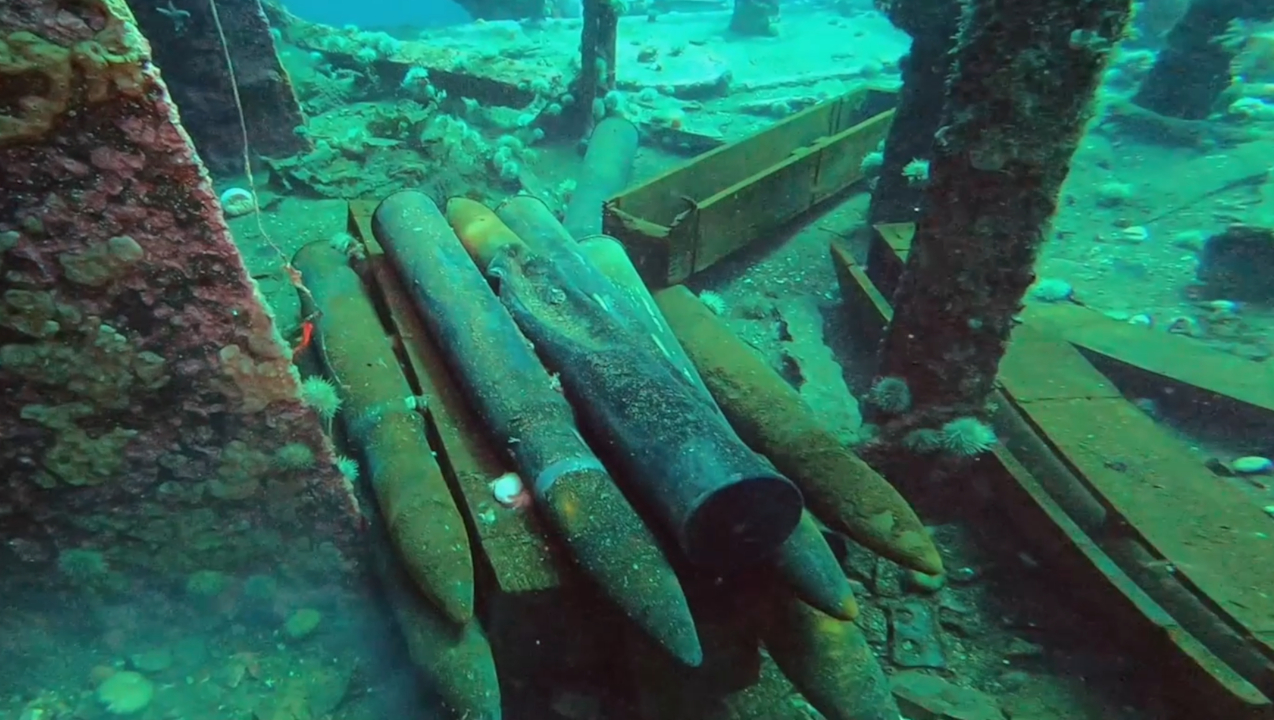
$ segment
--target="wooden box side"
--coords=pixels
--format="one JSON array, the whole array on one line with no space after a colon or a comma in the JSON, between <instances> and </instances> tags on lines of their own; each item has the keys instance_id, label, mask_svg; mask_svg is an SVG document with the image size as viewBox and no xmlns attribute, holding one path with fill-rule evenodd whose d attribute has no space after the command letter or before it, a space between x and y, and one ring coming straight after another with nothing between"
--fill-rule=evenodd
<instances>
[{"instance_id":1,"label":"wooden box side","mask_svg":"<svg viewBox=\"0 0 1274 720\"><path fill-rule=\"evenodd\" d=\"M620 209L614 201L607 201L603 206L603 232L622 243L639 273L647 284L658 287L676 282L673 278L679 270L673 267L673 240L670 227L644 220Z\"/></svg>"},{"instance_id":2,"label":"wooden box side","mask_svg":"<svg viewBox=\"0 0 1274 720\"><path fill-rule=\"evenodd\" d=\"M792 151L839 132L842 123L864 105L871 91L867 89L857 89L837 99L811 107L743 139L712 150L612 198L614 207L648 222L669 226L687 209L755 174L757 168L769 167L783 161Z\"/></svg>"},{"instance_id":3,"label":"wooden box side","mask_svg":"<svg viewBox=\"0 0 1274 720\"><path fill-rule=\"evenodd\" d=\"M893 117L893 111L888 111L795 150L779 163L765 168L707 199L682 223L693 220L698 230L694 245L693 271L703 270L730 254L759 240L788 224L820 203L838 195L865 177L861 166L865 156L872 151L885 136Z\"/></svg>"}]
</instances>

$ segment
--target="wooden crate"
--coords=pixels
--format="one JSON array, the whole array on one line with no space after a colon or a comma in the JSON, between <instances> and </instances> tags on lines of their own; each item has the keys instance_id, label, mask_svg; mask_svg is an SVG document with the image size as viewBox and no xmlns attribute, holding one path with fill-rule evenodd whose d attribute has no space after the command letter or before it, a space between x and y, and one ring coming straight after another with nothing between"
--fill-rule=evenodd
<instances>
[{"instance_id":1,"label":"wooden crate","mask_svg":"<svg viewBox=\"0 0 1274 720\"><path fill-rule=\"evenodd\" d=\"M624 244L647 283L656 287L674 284L710 266L735 251L771 235L827 199L835 197L863 178L862 161L885 137L893 115L894 95L874 89L862 88L796 114L755 135L714 150L607 201L603 208L604 230Z\"/></svg>"}]
</instances>

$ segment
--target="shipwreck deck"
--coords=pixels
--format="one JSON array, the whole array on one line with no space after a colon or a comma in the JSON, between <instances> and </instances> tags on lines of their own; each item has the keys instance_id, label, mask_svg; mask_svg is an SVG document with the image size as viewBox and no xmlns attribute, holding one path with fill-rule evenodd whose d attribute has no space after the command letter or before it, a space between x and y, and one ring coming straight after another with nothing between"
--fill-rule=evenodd
<instances>
[{"instance_id":1,"label":"shipwreck deck","mask_svg":"<svg viewBox=\"0 0 1274 720\"><path fill-rule=\"evenodd\" d=\"M1274 368L1217 352L1192 339L1127 325L1077 304L1028 308L1000 368L994 423L1002 443L973 469L993 486L993 503L1060 579L1129 646L1162 663L1166 688L1188 717L1274 719L1274 539L1270 519L1250 494L1214 475L1196 451L1128 399L1111 369L1171 388L1180 398L1203 405L1219 419L1274 424ZM863 179L860 162L883 135L892 117L889 96L865 89L798 114L766 133L729 145L612 199L606 206L608 229L621 236L650 285L676 283L808 218ZM417 384L431 399L431 429L447 448L466 448L448 463L479 544L482 582L508 618L537 617L532 634L496 631L491 641L512 656L534 646L545 667L560 666L544 653L574 652L585 658L605 648L539 644L565 616L561 604L573 604L568 573L538 527L481 522L489 502L486 481L501 468L489 449L474 444L474 422L453 392L424 332L406 307L401 287L378 267L378 250L366 225L371 206L353 203L349 229L367 243L372 274ZM890 316L889 303L910 247L911 225L878 225L865 267L855 262L841 240L832 241L832 259L843 289L844 309L866 347L879 339ZM608 636L600 626L593 638Z\"/></svg>"}]
</instances>

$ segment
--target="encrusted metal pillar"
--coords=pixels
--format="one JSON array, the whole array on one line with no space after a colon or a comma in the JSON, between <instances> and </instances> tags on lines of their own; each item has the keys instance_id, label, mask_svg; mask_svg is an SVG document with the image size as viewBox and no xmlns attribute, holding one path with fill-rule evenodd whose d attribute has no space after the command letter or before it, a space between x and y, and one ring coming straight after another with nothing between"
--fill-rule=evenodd
<instances>
[{"instance_id":1,"label":"encrusted metal pillar","mask_svg":"<svg viewBox=\"0 0 1274 720\"><path fill-rule=\"evenodd\" d=\"M1024 295L1034 278L1033 268L1074 152L1092 110L1092 101L1111 48L1127 27L1131 0L970 0L965 3L952 55L953 69L927 180L925 202L900 286L894 298L895 314L882 348L880 374L905 379L911 391L912 408L886 429L886 440L916 427L934 427L956 416L981 415Z\"/></svg>"},{"instance_id":2,"label":"encrusted metal pillar","mask_svg":"<svg viewBox=\"0 0 1274 720\"><path fill-rule=\"evenodd\" d=\"M873 192L869 212L869 223L914 222L921 211L924 187L909 181L903 168L916 159L928 160L932 152L933 138L941 123L946 81L951 69L950 52L959 17L958 0L940 0L936 3L919 0L898 0L879 4L894 25L910 35L912 39L910 50L901 63L902 85L898 100L898 107L885 144L883 163Z\"/></svg>"},{"instance_id":3,"label":"encrusted metal pillar","mask_svg":"<svg viewBox=\"0 0 1274 720\"><path fill-rule=\"evenodd\" d=\"M1138 105L1162 115L1187 119L1204 119L1213 112L1216 101L1231 82L1230 65L1237 51L1232 44L1218 41L1236 20L1263 21L1274 19L1274 0L1194 0L1182 17L1168 34L1166 44L1132 101Z\"/></svg>"},{"instance_id":4,"label":"encrusted metal pillar","mask_svg":"<svg viewBox=\"0 0 1274 720\"><path fill-rule=\"evenodd\" d=\"M576 82L576 99L582 138L587 138L596 122L606 115L605 97L615 87L618 19L616 0L584 0L581 42L581 66Z\"/></svg>"},{"instance_id":5,"label":"encrusted metal pillar","mask_svg":"<svg viewBox=\"0 0 1274 720\"><path fill-rule=\"evenodd\" d=\"M733 13L730 24L730 29L739 34L759 36L773 36L778 34L778 22L780 10L779 0L735 0Z\"/></svg>"}]
</instances>

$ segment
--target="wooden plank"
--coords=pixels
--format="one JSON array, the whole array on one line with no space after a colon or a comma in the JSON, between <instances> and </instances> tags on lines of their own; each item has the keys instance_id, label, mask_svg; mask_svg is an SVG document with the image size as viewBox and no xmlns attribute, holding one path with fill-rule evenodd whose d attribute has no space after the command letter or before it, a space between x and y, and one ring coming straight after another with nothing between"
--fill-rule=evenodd
<instances>
[{"instance_id":1,"label":"wooden plank","mask_svg":"<svg viewBox=\"0 0 1274 720\"><path fill-rule=\"evenodd\" d=\"M816 177L818 155L809 148L797 149L782 162L754 174L733 186L708 198L685 219L695 234L693 270L699 272L772 230L809 208Z\"/></svg>"},{"instance_id":2,"label":"wooden plank","mask_svg":"<svg viewBox=\"0 0 1274 720\"><path fill-rule=\"evenodd\" d=\"M849 186L865 178L865 174L862 168L864 159L885 141L895 114L894 110L890 109L865 119L823 140L819 149L819 160L811 202L811 206L837 196Z\"/></svg>"},{"instance_id":3,"label":"wooden plank","mask_svg":"<svg viewBox=\"0 0 1274 720\"><path fill-rule=\"evenodd\" d=\"M915 230L915 223L881 223L874 226L880 237L898 256L900 260L905 261Z\"/></svg>"},{"instance_id":4,"label":"wooden plank","mask_svg":"<svg viewBox=\"0 0 1274 720\"><path fill-rule=\"evenodd\" d=\"M883 223L873 226L875 234L869 247L867 259L867 276L885 297L892 298L896 291L904 269L915 227L913 223Z\"/></svg>"},{"instance_id":5,"label":"wooden plank","mask_svg":"<svg viewBox=\"0 0 1274 720\"><path fill-rule=\"evenodd\" d=\"M1047 548L1053 559L1066 567L1068 583L1092 609L1102 614L1119 635L1150 643L1146 650L1166 662L1186 678L1204 672L1223 691L1209 699L1210 717L1227 719L1269 717L1274 708L1260 690L1237 673L1187 630L1127 574L1053 499L1031 472L1007 449L999 447L994 450L996 466L992 471L1006 475L997 486L1001 489L1001 498L1014 508L1011 517L1032 540L1035 546ZM1169 696L1178 695L1184 704L1199 701L1196 684L1190 683L1183 687L1171 686L1165 689ZM1142 625L1141 638L1136 637L1138 625Z\"/></svg>"},{"instance_id":6,"label":"wooden plank","mask_svg":"<svg viewBox=\"0 0 1274 720\"><path fill-rule=\"evenodd\" d=\"M883 338L888 323L892 318L892 310L888 301L868 278L864 269L855 262L851 253L842 241L836 240L831 243L832 259L844 297L844 303L851 317L851 326L863 337L868 347L876 347Z\"/></svg>"},{"instance_id":7,"label":"wooden plank","mask_svg":"<svg viewBox=\"0 0 1274 720\"><path fill-rule=\"evenodd\" d=\"M1004 388L1019 402L1053 399L1122 398L1118 388L1096 369L1064 339L1028 323L1016 328L1011 337L1009 349L1002 361L999 370L999 379Z\"/></svg>"},{"instance_id":8,"label":"wooden plank","mask_svg":"<svg viewBox=\"0 0 1274 720\"><path fill-rule=\"evenodd\" d=\"M346 231L356 238L365 243L374 241L371 229L371 219L376 208L379 204L379 200L361 199L355 199L348 202L347 224Z\"/></svg>"},{"instance_id":9,"label":"wooden plank","mask_svg":"<svg viewBox=\"0 0 1274 720\"><path fill-rule=\"evenodd\" d=\"M1112 319L1092 309L1072 304L1031 306L1022 315L1027 322L1046 326L1083 350L1108 359L1134 367L1161 380L1200 389L1261 412L1269 418L1274 418L1274 364L1256 362L1216 350L1197 340L1184 336L1150 330Z\"/></svg>"},{"instance_id":10,"label":"wooden plank","mask_svg":"<svg viewBox=\"0 0 1274 720\"><path fill-rule=\"evenodd\" d=\"M1020 405L1085 483L1155 552L1173 564L1176 576L1207 600L1219 612L1253 636L1268 654L1274 656L1274 551L1270 519L1255 502L1219 481L1193 455L1142 411L1121 398L1084 398L1031 401Z\"/></svg>"}]
</instances>

